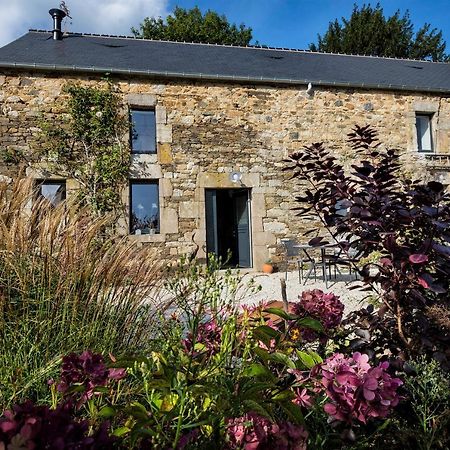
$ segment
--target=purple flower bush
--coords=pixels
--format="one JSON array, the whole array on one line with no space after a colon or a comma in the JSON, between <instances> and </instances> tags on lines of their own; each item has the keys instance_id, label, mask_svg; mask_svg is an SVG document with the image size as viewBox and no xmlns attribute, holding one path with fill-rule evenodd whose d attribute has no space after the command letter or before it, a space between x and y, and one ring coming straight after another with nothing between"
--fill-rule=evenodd
<instances>
[{"instance_id":1,"label":"purple flower bush","mask_svg":"<svg viewBox=\"0 0 450 450\"><path fill-rule=\"evenodd\" d=\"M119 368L107 368L103 356L99 354L95 354L90 351L85 351L80 355L73 353L68 355L63 358L60 381L57 386L58 391L64 394L69 393L70 389L76 386L83 386L84 390L80 402L83 403L88 400L94 395L96 387L107 386L111 380L120 380L126 376L126 370Z\"/></svg>"},{"instance_id":2,"label":"purple flower bush","mask_svg":"<svg viewBox=\"0 0 450 450\"><path fill-rule=\"evenodd\" d=\"M380 363L377 367L373 367L369 364L367 355L356 352L352 357L346 357L342 354L335 354L327 359L318 369L322 377L321 382L329 401L324 406L325 411L336 420L351 423L356 420L365 424L370 418L385 418L398 403L400 398L396 389L403 384L401 380L393 377L386 371L390 365L386 362Z\"/></svg>"},{"instance_id":3,"label":"purple flower bush","mask_svg":"<svg viewBox=\"0 0 450 450\"><path fill-rule=\"evenodd\" d=\"M301 317L310 317L319 321L320 321L325 331L328 332L336 328L341 323L344 309L344 304L338 299L340 298L332 293L325 293L318 289L301 292L300 301L292 306L292 312ZM311 341L317 338L317 333L309 329L302 329L301 334L304 340Z\"/></svg>"},{"instance_id":4,"label":"purple flower bush","mask_svg":"<svg viewBox=\"0 0 450 450\"><path fill-rule=\"evenodd\" d=\"M306 446L308 434L302 426L298 426L286 421L275 423L264 417L253 412L249 412L243 416L226 420L227 443L228 449L257 450L306 450Z\"/></svg>"},{"instance_id":5,"label":"purple flower bush","mask_svg":"<svg viewBox=\"0 0 450 450\"><path fill-rule=\"evenodd\" d=\"M89 435L89 422L85 420L78 421L73 418L73 409L70 402L61 405L53 410L46 406L38 406L29 401L22 404L14 406L12 410L5 411L0 419L0 449L35 450L43 449L60 450L110 449L113 445L113 440L108 434L108 423L104 421L94 434Z\"/></svg>"}]
</instances>

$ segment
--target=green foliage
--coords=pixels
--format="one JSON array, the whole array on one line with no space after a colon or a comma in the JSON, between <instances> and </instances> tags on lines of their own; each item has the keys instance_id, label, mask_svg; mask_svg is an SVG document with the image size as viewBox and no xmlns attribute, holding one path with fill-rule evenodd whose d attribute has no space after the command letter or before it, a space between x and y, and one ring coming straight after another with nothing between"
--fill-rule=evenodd
<instances>
[{"instance_id":1,"label":"green foliage","mask_svg":"<svg viewBox=\"0 0 450 450\"><path fill-rule=\"evenodd\" d=\"M133 34L137 37L148 39L189 42L236 45L245 46L249 44L252 38L252 30L243 24L238 26L234 24L230 24L224 15L220 16L215 11L208 10L204 15L197 6L189 10L176 6L173 15L168 15L165 21L161 18L145 18L139 29L132 28Z\"/></svg>"},{"instance_id":2,"label":"green foliage","mask_svg":"<svg viewBox=\"0 0 450 450\"><path fill-rule=\"evenodd\" d=\"M444 61L449 58L445 53L446 44L442 37L442 32L426 23L414 34L414 27L410 19L408 10L402 17L399 10L391 17L385 17L382 6L378 3L374 8L365 4L360 8L355 5L350 19L342 18L342 23L337 20L330 22L328 30L323 36L318 35L318 44L310 43L310 50L314 51L391 57L420 59L438 61Z\"/></svg>"},{"instance_id":3,"label":"green foliage","mask_svg":"<svg viewBox=\"0 0 450 450\"><path fill-rule=\"evenodd\" d=\"M128 120L122 109L120 97L111 83L107 82L104 87L97 88L80 86L71 84L65 86L64 91L68 94L67 111L62 124L43 123L42 143L35 156L48 161L50 171L72 178L78 182L80 199L87 204L98 214L117 210L121 204L121 192L128 180L130 164L129 147L123 140L128 128Z\"/></svg>"},{"instance_id":4,"label":"green foliage","mask_svg":"<svg viewBox=\"0 0 450 450\"><path fill-rule=\"evenodd\" d=\"M410 427L406 427L403 432L412 435L417 440L416 444L416 448L429 450L435 448L445 448L445 444L450 438L449 430L450 426L450 378L440 369L439 365L435 360L427 361L425 357L420 358L411 362L411 366L416 371L416 375L405 378L405 384L410 396L411 407L416 417L418 426Z\"/></svg>"},{"instance_id":5,"label":"green foliage","mask_svg":"<svg viewBox=\"0 0 450 450\"><path fill-rule=\"evenodd\" d=\"M27 398L43 400L48 397L47 380L54 377L63 354L88 348L103 353L123 353L126 349L143 347L149 343L152 320L157 320L151 314L149 300L159 276L160 265L151 249L137 248L131 242L112 237L110 241L102 240L102 233L107 223L106 219L91 218L79 204L64 203L55 208L32 198L32 180L20 180L11 185L0 182L0 407Z\"/></svg>"}]
</instances>

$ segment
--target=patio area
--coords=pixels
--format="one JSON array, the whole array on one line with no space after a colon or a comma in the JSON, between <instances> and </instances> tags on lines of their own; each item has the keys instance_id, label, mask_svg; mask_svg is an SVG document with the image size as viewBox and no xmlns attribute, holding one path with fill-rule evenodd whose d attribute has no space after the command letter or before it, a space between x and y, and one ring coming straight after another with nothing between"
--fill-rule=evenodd
<instances>
[{"instance_id":1,"label":"patio area","mask_svg":"<svg viewBox=\"0 0 450 450\"><path fill-rule=\"evenodd\" d=\"M298 271L288 272L286 283L287 301L295 301L302 292L306 290L319 289L325 292L331 292L340 297L340 299L345 306L344 315L359 308L367 303L368 292L363 292L358 289L350 289L350 287L361 285L361 280L355 280L354 276L350 276L346 274L338 275L337 279L328 282L328 287L325 286L325 282L319 277L316 281L312 278L306 281L305 284L299 282ZM243 276L243 280L244 284L253 278L261 288L258 292L248 293L243 299L241 304L255 304L261 301L282 300L281 285L280 279L285 278L285 272L278 272L270 274L257 273L259 274L248 273Z\"/></svg>"}]
</instances>

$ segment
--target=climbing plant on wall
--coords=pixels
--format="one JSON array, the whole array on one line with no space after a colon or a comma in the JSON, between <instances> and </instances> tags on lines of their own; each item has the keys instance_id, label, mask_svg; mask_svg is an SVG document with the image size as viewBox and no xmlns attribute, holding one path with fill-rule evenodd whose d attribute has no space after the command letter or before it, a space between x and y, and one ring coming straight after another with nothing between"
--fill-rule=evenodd
<instances>
[{"instance_id":1,"label":"climbing plant on wall","mask_svg":"<svg viewBox=\"0 0 450 450\"><path fill-rule=\"evenodd\" d=\"M62 90L68 95L66 113L59 124L45 122L42 127L43 132L41 142L35 156L47 162L49 170L53 173L75 180L79 186L79 194L82 201L92 207L94 213L101 214L117 210L121 203L121 192L128 180L130 165L130 160L128 144L124 138L128 128L128 119L122 105L119 92L111 82L106 81L104 85L97 87L86 87L74 84L67 84Z\"/></svg>"}]
</instances>

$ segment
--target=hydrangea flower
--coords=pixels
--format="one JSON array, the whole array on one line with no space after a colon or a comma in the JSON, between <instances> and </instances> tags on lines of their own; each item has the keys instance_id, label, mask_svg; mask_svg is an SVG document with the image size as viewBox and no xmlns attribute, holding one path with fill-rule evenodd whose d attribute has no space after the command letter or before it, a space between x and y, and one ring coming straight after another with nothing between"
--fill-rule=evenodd
<instances>
[{"instance_id":1,"label":"hydrangea flower","mask_svg":"<svg viewBox=\"0 0 450 450\"><path fill-rule=\"evenodd\" d=\"M72 418L72 408L70 403L65 403L52 410L47 406L38 406L29 401L22 404L14 406L12 410L7 410L0 418L0 448L15 449L42 449L65 450L71 449L88 450L113 448L113 440L108 434L108 423L104 422L94 434L89 434L89 424L88 420L77 421Z\"/></svg>"},{"instance_id":2,"label":"hydrangea flower","mask_svg":"<svg viewBox=\"0 0 450 450\"><path fill-rule=\"evenodd\" d=\"M401 380L393 377L386 371L390 365L386 362L380 363L377 367L373 367L369 364L367 355L357 352L351 357L346 357L341 354L336 354L326 360L320 367L320 372L322 376L321 382L324 388L329 401L324 407L325 411L336 420L343 421L350 423L356 419L364 424L371 418L386 417L398 403L400 398L396 389L403 384Z\"/></svg>"},{"instance_id":3,"label":"hydrangea flower","mask_svg":"<svg viewBox=\"0 0 450 450\"><path fill-rule=\"evenodd\" d=\"M301 293L300 301L292 306L292 312L301 317L305 317L307 316L320 321L325 331L329 331L335 328L341 323L344 309L344 304L338 299L340 298L332 293L325 293L318 289L307 291ZM303 339L309 341L315 340L317 337L317 333L309 329L301 329L301 334Z\"/></svg>"},{"instance_id":4,"label":"hydrangea flower","mask_svg":"<svg viewBox=\"0 0 450 450\"><path fill-rule=\"evenodd\" d=\"M106 386L110 380L120 380L126 376L126 370L119 368L107 368L102 355L93 353L90 351L86 351L79 355L73 353L68 355L63 358L60 381L57 386L58 392L66 393L72 387L76 385L83 385L84 391L81 400L82 402L87 400L93 396L95 387L102 386Z\"/></svg>"},{"instance_id":5,"label":"hydrangea flower","mask_svg":"<svg viewBox=\"0 0 450 450\"><path fill-rule=\"evenodd\" d=\"M202 344L205 349L201 352L194 352L194 354L205 353L209 356L212 356L219 353L222 339L222 330L215 319L211 319L207 321L199 324L197 328L197 335L194 340L191 332L188 337L181 342L188 353L195 349L196 344Z\"/></svg>"},{"instance_id":6,"label":"hydrangea flower","mask_svg":"<svg viewBox=\"0 0 450 450\"><path fill-rule=\"evenodd\" d=\"M257 450L306 450L306 446L308 434L304 428L286 421L278 423L273 423L267 418L259 415L253 412L249 412L243 416L226 420L228 444L228 449Z\"/></svg>"}]
</instances>

